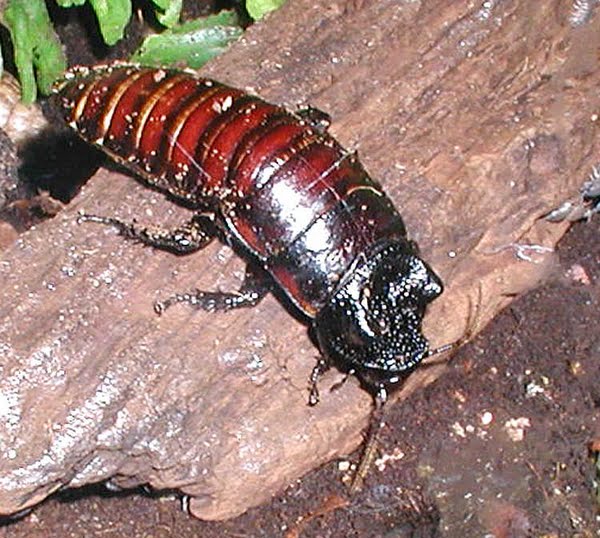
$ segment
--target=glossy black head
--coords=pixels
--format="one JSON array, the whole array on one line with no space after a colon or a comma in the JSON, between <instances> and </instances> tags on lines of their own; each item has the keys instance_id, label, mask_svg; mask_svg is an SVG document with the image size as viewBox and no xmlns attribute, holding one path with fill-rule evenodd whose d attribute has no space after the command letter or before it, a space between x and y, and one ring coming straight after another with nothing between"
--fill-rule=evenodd
<instances>
[{"instance_id":1,"label":"glossy black head","mask_svg":"<svg viewBox=\"0 0 600 538\"><path fill-rule=\"evenodd\" d=\"M322 353L339 368L345 371L353 370L367 389L374 393L382 385L391 385L403 379L415 368L428 352L428 343L421 331L421 324L427 305L442 293L443 288L441 280L425 262L418 257L411 243L400 240L378 246L355 261L353 268L347 273L329 302L318 314L314 322L314 328Z\"/></svg>"}]
</instances>

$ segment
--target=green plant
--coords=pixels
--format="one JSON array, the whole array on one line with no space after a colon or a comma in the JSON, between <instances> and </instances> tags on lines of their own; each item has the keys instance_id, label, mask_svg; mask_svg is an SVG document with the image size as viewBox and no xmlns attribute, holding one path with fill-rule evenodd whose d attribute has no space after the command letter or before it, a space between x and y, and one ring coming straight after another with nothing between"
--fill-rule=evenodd
<instances>
[{"instance_id":1,"label":"green plant","mask_svg":"<svg viewBox=\"0 0 600 538\"><path fill-rule=\"evenodd\" d=\"M224 51L231 42L237 40L242 32L235 12L228 11L179 25L182 0L145 0L150 4L157 22L167 29L162 32L148 37L131 60L150 65L177 65L184 64L193 68L198 68L210 59ZM9 29L14 51L14 60L22 86L22 100L27 103L35 101L38 92L48 95L54 81L60 77L66 68L66 59L59 39L55 32L44 0L0 0L0 22ZM95 14L102 38L107 45L113 45L123 37L125 29L131 18L132 12L131 0L54 0L59 7L66 8L82 7L87 2ZM246 0L247 11L254 20L260 19L267 13L281 6L285 0ZM0 70L2 67L2 59L0 55Z\"/></svg>"}]
</instances>

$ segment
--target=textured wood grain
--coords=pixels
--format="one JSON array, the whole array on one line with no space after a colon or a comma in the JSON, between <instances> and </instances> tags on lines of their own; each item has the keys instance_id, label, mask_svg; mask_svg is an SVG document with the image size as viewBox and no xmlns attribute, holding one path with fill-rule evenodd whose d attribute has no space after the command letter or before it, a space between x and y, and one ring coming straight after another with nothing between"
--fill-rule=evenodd
<instances>
[{"instance_id":1,"label":"textured wood grain","mask_svg":"<svg viewBox=\"0 0 600 538\"><path fill-rule=\"evenodd\" d=\"M7 514L34 504L58 488L105 480L124 486L146 483L158 488L177 488L191 496L191 513L206 519L229 518L264 500L312 468L359 446L370 409L370 397L351 381L332 394L325 389L340 377L334 371L322 381L322 402L315 408L306 407L306 381L317 353L304 328L271 296L255 309L214 316L178 306L159 319L152 311L152 302L180 289L235 289L243 273L243 263L228 248L215 243L202 253L180 259L127 242L108 229L75 223L78 210L153 223L184 221L188 213L128 178L103 169L69 207L56 218L22 236L0 263L0 510ZM598 21L572 29L567 4L558 0L482 2L320 2L295 0L250 29L243 39L203 73L291 107L307 102L333 114L332 133L347 147L358 149L369 172L381 180L403 214L410 232L448 287L429 313L425 329L435 346L462 336L471 318L479 328L516 295L534 286L552 266L553 248L567 225L545 223L542 216L575 193L598 158L599 74L590 58L598 46ZM400 398L438 377L443 366L420 370L410 380Z\"/></svg>"}]
</instances>

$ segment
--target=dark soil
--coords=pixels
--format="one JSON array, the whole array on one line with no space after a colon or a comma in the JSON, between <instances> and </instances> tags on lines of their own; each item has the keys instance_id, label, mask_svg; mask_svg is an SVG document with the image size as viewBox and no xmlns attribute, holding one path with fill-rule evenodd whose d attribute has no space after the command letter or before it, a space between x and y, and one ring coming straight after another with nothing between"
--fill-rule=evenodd
<instances>
[{"instance_id":1,"label":"dark soil","mask_svg":"<svg viewBox=\"0 0 600 538\"><path fill-rule=\"evenodd\" d=\"M381 438L382 455L372 470L361 493L352 498L348 496L339 462L332 462L292 485L271 503L228 522L200 522L182 511L182 501L175 495L156 496L144 493L108 493L103 487L60 493L17 521L6 521L0 529L0 538L43 537L211 537L270 536L335 537L485 536L504 537L539 536L555 537L595 536L600 526L595 488L595 453L589 449L591 442L600 438L600 317L597 312L600 296L600 219L576 224L560 244L555 279L512 303L483 333L459 352L447 374L427 389L391 408ZM357 461L357 453L348 460Z\"/></svg>"}]
</instances>

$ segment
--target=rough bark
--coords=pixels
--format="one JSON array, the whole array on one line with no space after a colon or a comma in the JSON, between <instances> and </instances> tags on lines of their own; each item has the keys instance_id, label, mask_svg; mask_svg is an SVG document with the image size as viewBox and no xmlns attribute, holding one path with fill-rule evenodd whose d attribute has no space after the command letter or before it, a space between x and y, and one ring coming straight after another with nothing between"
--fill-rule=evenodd
<instances>
[{"instance_id":1,"label":"rough bark","mask_svg":"<svg viewBox=\"0 0 600 538\"><path fill-rule=\"evenodd\" d=\"M75 223L78 210L153 223L174 223L185 219L187 212L123 175L103 169L61 215L22 236L0 263L0 510L7 514L35 504L59 488L106 480L125 487L147 482L155 488L177 488L191 496L191 513L206 520L231 517L262 501L310 469L359 446L372 399L352 381L333 393L326 390L338 377L333 371L322 382L322 402L314 408L307 407L307 379L317 353L304 328L271 296L255 309L215 315L175 307L159 318L153 313L152 301L183 289L235 289L243 273L243 262L226 247L215 243L199 254L179 258L127 242L108 229ZM327 2L295 0L249 30L244 39L204 73L290 107L307 102L333 114L332 131L346 147L358 149L366 168L386 186L427 259L445 280L446 292L431 308L424 328L434 346L459 339L471 322L479 329L518 294L537 284L552 266L554 246L568 225L544 222L542 216L575 194L598 157L599 74L586 59L598 49L599 20L574 28L569 22L569 7L557 0L500 0L476 4L443 0L427 2ZM417 370L399 398L435 379L444 367Z\"/></svg>"}]
</instances>

